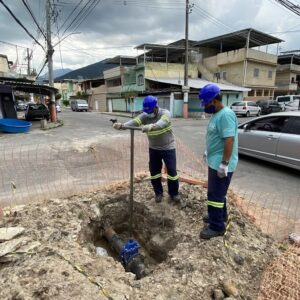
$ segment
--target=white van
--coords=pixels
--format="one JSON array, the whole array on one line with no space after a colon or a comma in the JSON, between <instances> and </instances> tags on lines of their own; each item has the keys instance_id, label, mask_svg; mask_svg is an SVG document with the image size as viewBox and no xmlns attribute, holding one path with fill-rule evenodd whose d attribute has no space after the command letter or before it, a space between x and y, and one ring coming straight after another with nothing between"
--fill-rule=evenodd
<instances>
[{"instance_id":1,"label":"white van","mask_svg":"<svg viewBox=\"0 0 300 300\"><path fill-rule=\"evenodd\" d=\"M300 95L287 95L283 96L277 96L275 100L279 103L283 111L285 109L285 105L288 104L292 103L296 100L300 100Z\"/></svg>"},{"instance_id":2,"label":"white van","mask_svg":"<svg viewBox=\"0 0 300 300\"><path fill-rule=\"evenodd\" d=\"M71 106L72 111L86 111L87 113L88 109L88 104L86 100L82 99L73 99L70 104Z\"/></svg>"}]
</instances>

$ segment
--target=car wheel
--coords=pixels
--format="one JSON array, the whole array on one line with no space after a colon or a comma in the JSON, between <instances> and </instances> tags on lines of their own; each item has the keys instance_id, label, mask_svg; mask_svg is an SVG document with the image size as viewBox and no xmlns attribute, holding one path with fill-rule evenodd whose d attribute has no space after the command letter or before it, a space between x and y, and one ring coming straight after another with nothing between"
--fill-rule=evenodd
<instances>
[{"instance_id":1,"label":"car wheel","mask_svg":"<svg viewBox=\"0 0 300 300\"><path fill-rule=\"evenodd\" d=\"M247 111L246 113L246 117L250 117L250 111Z\"/></svg>"},{"instance_id":2,"label":"car wheel","mask_svg":"<svg viewBox=\"0 0 300 300\"><path fill-rule=\"evenodd\" d=\"M261 112L260 109L257 113L257 116L260 116Z\"/></svg>"}]
</instances>

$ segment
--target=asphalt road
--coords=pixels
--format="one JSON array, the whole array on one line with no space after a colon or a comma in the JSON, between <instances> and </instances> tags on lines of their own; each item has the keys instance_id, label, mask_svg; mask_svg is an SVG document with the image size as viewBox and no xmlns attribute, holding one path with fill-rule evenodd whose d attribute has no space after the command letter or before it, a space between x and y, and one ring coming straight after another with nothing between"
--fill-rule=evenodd
<instances>
[{"instance_id":1,"label":"asphalt road","mask_svg":"<svg viewBox=\"0 0 300 300\"><path fill-rule=\"evenodd\" d=\"M238 167L233 178L232 185L237 191L250 197L256 198L253 201L259 201L267 206L276 201L300 217L300 208L296 210L300 204L300 172L294 170L258 160L241 156ZM23 135L0 135L1 147L12 145L15 147L27 145L50 145L53 143L66 143L71 144L76 142L95 143L98 139L107 140L117 134L128 134L117 132L112 129L110 119L116 118L120 121L124 121L129 118L108 115L97 113L75 112L65 109L58 115L64 122L64 126L46 131L39 130L39 121L34 121L32 130L29 134ZM208 121L207 119L174 119L173 122L174 131L177 138L184 142L200 159L205 149L205 138L206 128ZM240 123L247 119L245 118L239 118Z\"/></svg>"}]
</instances>

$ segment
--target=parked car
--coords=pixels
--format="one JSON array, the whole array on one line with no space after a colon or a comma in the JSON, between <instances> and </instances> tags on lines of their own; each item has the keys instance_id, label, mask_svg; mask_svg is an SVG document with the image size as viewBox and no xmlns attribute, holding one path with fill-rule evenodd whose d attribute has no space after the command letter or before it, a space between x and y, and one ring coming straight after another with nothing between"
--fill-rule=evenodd
<instances>
[{"instance_id":1,"label":"parked car","mask_svg":"<svg viewBox=\"0 0 300 300\"><path fill-rule=\"evenodd\" d=\"M88 109L88 104L86 100L82 99L73 99L75 100L71 100L71 107L72 111L86 111L87 113Z\"/></svg>"},{"instance_id":2,"label":"parked car","mask_svg":"<svg viewBox=\"0 0 300 300\"><path fill-rule=\"evenodd\" d=\"M25 111L27 109L27 105L24 101L20 100L17 100L16 103L16 110L19 111Z\"/></svg>"},{"instance_id":3,"label":"parked car","mask_svg":"<svg viewBox=\"0 0 300 300\"><path fill-rule=\"evenodd\" d=\"M56 110L57 112L61 112L61 106L58 104L56 104Z\"/></svg>"},{"instance_id":4,"label":"parked car","mask_svg":"<svg viewBox=\"0 0 300 300\"><path fill-rule=\"evenodd\" d=\"M32 103L28 103L27 109L25 115L26 120L39 119L45 119L49 120L50 118L50 114L49 110L46 105L39 103L41 104Z\"/></svg>"},{"instance_id":5,"label":"parked car","mask_svg":"<svg viewBox=\"0 0 300 300\"><path fill-rule=\"evenodd\" d=\"M275 100L281 105L282 111L284 111L285 105L289 104L296 100L299 100L300 99L300 95L287 95L283 96L277 96Z\"/></svg>"},{"instance_id":6,"label":"parked car","mask_svg":"<svg viewBox=\"0 0 300 300\"><path fill-rule=\"evenodd\" d=\"M261 114L264 115L268 114L282 111L281 105L276 101L274 100L259 100L255 102L257 103L257 104L261 109Z\"/></svg>"},{"instance_id":7,"label":"parked car","mask_svg":"<svg viewBox=\"0 0 300 300\"><path fill-rule=\"evenodd\" d=\"M238 149L239 153L278 164L293 168L300 170L300 112L280 112L256 118L242 124L238 128L238 137L239 141Z\"/></svg>"},{"instance_id":8,"label":"parked car","mask_svg":"<svg viewBox=\"0 0 300 300\"><path fill-rule=\"evenodd\" d=\"M251 101L238 101L240 102L235 102L232 104L230 108L237 114L235 115L244 115L248 117L252 115L257 116L259 116L261 113L261 109L255 102Z\"/></svg>"},{"instance_id":9,"label":"parked car","mask_svg":"<svg viewBox=\"0 0 300 300\"><path fill-rule=\"evenodd\" d=\"M285 105L284 110L287 111L297 111L299 110L300 112L300 100L294 100L294 101L289 103Z\"/></svg>"}]
</instances>

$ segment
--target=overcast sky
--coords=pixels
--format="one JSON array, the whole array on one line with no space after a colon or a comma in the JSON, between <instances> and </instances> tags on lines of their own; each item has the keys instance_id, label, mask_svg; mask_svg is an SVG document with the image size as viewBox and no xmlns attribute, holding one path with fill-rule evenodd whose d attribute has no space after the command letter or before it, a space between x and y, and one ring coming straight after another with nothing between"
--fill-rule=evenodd
<instances>
[{"instance_id":1,"label":"overcast sky","mask_svg":"<svg viewBox=\"0 0 300 300\"><path fill-rule=\"evenodd\" d=\"M55 47L54 60L54 69L67 68L76 69L116 55L137 55L137 50L133 47L145 43L159 43L166 44L184 38L185 32L185 0L65 0L54 0L55 10L52 27L54 45L65 35L72 34ZM286 41L280 44L281 51L300 49L300 17L286 9L274 0L190 0L190 4L194 4L190 17L189 39L200 40L251 27L278 37ZM32 66L39 72L44 62L45 55L43 51L12 17L0 2L0 54L7 55L9 60L14 62L18 59L20 65L26 64L25 56L27 47L33 50ZM3 0L13 13L42 46L45 46L45 39L39 32L22 0ZM41 28L45 30L46 25L45 10L45 0L24 0L28 4ZM95 7L91 6L90 15L86 9L95 3ZM300 1L290 0L295 4L300 5ZM275 51L275 47L269 47L269 51ZM10 43L18 46L9 45L2 42ZM81 12L87 14L77 15ZM46 67L42 74L47 71Z\"/></svg>"}]
</instances>

